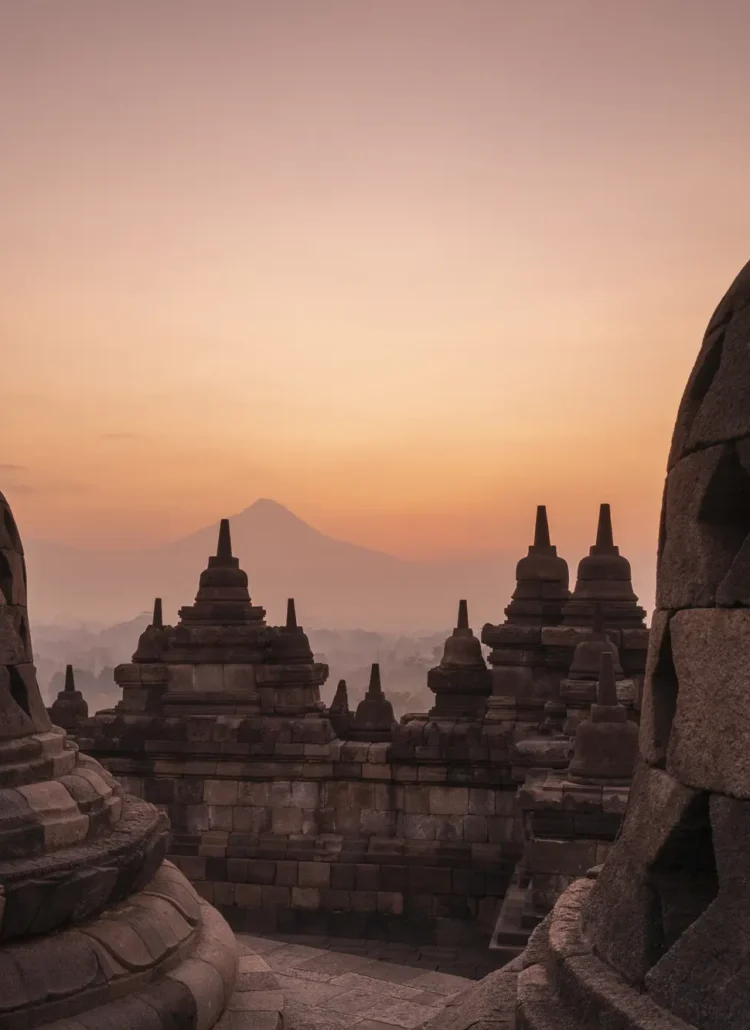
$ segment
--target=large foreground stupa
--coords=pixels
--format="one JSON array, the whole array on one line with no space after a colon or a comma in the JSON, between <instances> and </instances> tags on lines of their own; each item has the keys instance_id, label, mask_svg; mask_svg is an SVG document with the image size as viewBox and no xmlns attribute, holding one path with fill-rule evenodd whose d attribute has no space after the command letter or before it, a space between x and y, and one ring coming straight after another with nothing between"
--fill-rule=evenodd
<instances>
[{"instance_id":1,"label":"large foreground stupa","mask_svg":"<svg viewBox=\"0 0 750 1030\"><path fill-rule=\"evenodd\" d=\"M236 943L224 920L201 898L174 865L164 862L169 836L168 820L150 804L128 795L96 761L81 754L62 729L52 725L41 698L33 665L26 602L26 572L20 538L9 505L0 493L0 1030L30 1030L40 1026L84 1030L208 1030L220 1018L234 987L236 966Z\"/></svg>"}]
</instances>

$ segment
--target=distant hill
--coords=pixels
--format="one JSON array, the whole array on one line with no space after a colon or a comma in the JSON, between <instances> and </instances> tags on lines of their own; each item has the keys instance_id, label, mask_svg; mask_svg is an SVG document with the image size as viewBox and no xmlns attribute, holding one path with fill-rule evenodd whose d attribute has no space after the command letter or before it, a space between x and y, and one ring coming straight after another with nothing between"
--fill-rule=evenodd
<instances>
[{"instance_id":1,"label":"distant hill","mask_svg":"<svg viewBox=\"0 0 750 1030\"><path fill-rule=\"evenodd\" d=\"M386 631L413 631L450 625L459 598L468 598L472 625L478 630L485 621L499 621L513 587L515 563L521 555L500 554L465 562L411 562L330 537L313 528L280 504L263 498L231 518L233 548L248 576L252 601L265 607L271 624L282 621L287 597L295 596L299 619L306 627L353 629L357 627ZM79 619L104 625L128 619L150 607L154 596L163 597L166 618L174 622L178 608L193 601L200 573L209 555L215 553L219 522L164 546L132 551L88 551L46 541L26 540L32 620L40 622L69 624Z\"/></svg>"}]
</instances>

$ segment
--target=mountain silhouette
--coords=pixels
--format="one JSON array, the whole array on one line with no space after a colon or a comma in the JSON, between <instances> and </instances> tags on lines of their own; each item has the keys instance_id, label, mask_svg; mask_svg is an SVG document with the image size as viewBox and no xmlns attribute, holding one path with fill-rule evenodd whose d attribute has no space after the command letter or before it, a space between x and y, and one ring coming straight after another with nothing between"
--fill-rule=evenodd
<instances>
[{"instance_id":1,"label":"mountain silhouette","mask_svg":"<svg viewBox=\"0 0 750 1030\"><path fill-rule=\"evenodd\" d=\"M278 625L283 619L287 597L295 596L300 623L309 627L410 631L451 625L459 598L468 598L472 624L478 629L484 621L499 621L513 586L514 565L519 555L498 554L464 561L409 561L327 536L275 501L263 498L230 519L233 549L248 575L252 601L266 608L268 621ZM105 624L129 619L151 607L155 595L163 598L165 619L175 622L179 606L192 603L200 574L209 555L215 553L219 521L160 547L123 551L90 551L47 541L26 541L32 612L36 621L51 623L90 621Z\"/></svg>"}]
</instances>

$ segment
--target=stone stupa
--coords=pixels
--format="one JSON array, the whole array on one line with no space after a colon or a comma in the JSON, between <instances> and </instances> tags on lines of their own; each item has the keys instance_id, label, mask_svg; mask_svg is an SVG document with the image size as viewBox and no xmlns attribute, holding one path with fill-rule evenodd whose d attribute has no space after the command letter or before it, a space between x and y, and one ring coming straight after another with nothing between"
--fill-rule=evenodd
<instances>
[{"instance_id":1,"label":"stone stupa","mask_svg":"<svg viewBox=\"0 0 750 1030\"><path fill-rule=\"evenodd\" d=\"M227 925L214 909L203 901L176 867L164 861L169 837L168 820L154 806L128 795L97 762L83 754L50 719L42 701L34 670L26 604L26 573L21 542L9 505L0 493L0 1027L23 1030L50 1025L102 1030L120 1027L141 1030L172 1027L205 1030L218 1021L234 988L237 946Z\"/></svg>"}]
</instances>

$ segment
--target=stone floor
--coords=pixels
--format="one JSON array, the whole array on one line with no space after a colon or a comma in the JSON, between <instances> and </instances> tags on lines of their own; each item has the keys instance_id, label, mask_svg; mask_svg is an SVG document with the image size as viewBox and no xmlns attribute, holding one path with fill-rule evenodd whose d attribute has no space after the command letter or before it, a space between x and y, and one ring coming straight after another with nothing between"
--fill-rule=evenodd
<instances>
[{"instance_id":1,"label":"stone floor","mask_svg":"<svg viewBox=\"0 0 750 1030\"><path fill-rule=\"evenodd\" d=\"M439 1014L449 999L467 989L485 971L480 954L472 965L458 949L427 947L420 949L384 942L302 937L269 938L238 935L242 955L236 993L220 1026L223 1030L286 1030L347 1030L356 1024L357 1030L415 1030ZM471 973L471 977L455 975L456 968Z\"/></svg>"}]
</instances>

